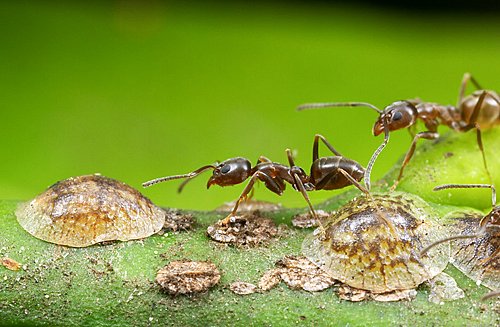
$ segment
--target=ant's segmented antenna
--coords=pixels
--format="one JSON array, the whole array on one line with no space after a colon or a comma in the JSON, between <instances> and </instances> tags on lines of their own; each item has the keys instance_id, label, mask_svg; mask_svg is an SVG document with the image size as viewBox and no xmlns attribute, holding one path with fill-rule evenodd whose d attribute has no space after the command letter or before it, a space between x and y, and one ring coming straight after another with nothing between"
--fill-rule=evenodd
<instances>
[{"instance_id":1,"label":"ant's segmented antenna","mask_svg":"<svg viewBox=\"0 0 500 327\"><path fill-rule=\"evenodd\" d=\"M317 109L333 107L367 107L371 108L381 114L384 112L373 105L369 103L361 102L327 102L325 103L308 103L300 105L297 109L299 111L314 109Z\"/></svg>"},{"instance_id":2,"label":"ant's segmented antenna","mask_svg":"<svg viewBox=\"0 0 500 327\"><path fill-rule=\"evenodd\" d=\"M420 252L420 256L422 256L426 254L430 249L440 244L442 244L453 240L460 239L476 238L480 236L480 234L474 234L470 235L459 235L446 238L439 240L431 244L426 247Z\"/></svg>"},{"instance_id":3,"label":"ant's segmented antenna","mask_svg":"<svg viewBox=\"0 0 500 327\"><path fill-rule=\"evenodd\" d=\"M465 235L458 235L446 238L435 242L431 244L422 250L419 254L423 255L427 252L433 247L446 242L458 239L479 238L488 226L494 227L498 227L493 225L487 225L487 220L490 215L488 214L481 219L479 223L479 228L477 234ZM438 191L447 189L460 188L490 188L492 191L492 207L494 208L496 204L496 190L494 186L490 184L445 184L434 187L433 191Z\"/></svg>"},{"instance_id":4,"label":"ant's segmented antenna","mask_svg":"<svg viewBox=\"0 0 500 327\"><path fill-rule=\"evenodd\" d=\"M496 297L500 296L500 291L496 290L498 291L493 291L488 293L481 298L482 301L485 301L494 297Z\"/></svg>"},{"instance_id":5,"label":"ant's segmented antenna","mask_svg":"<svg viewBox=\"0 0 500 327\"><path fill-rule=\"evenodd\" d=\"M495 185L487 184L443 184L445 185L441 185L434 187L433 191L438 191L446 189L459 188L490 188L492 191L492 207L495 207L496 203L496 190L494 186Z\"/></svg>"},{"instance_id":6,"label":"ant's segmented antenna","mask_svg":"<svg viewBox=\"0 0 500 327\"><path fill-rule=\"evenodd\" d=\"M447 189L456 188L490 188L492 191L492 208L494 208L496 204L496 190L493 184L445 184L444 185L440 185L435 187L433 190L436 191ZM486 223L487 218L488 220L489 215L485 215L481 220L479 225L483 228Z\"/></svg>"},{"instance_id":7,"label":"ant's segmented antenna","mask_svg":"<svg viewBox=\"0 0 500 327\"><path fill-rule=\"evenodd\" d=\"M384 121L384 140L379 146L373 154L369 162L366 170L365 171L364 182L365 180L365 185L368 191L370 191L371 187L371 172L375 162L379 155L386 146L388 144L389 138L389 130L387 125Z\"/></svg>"},{"instance_id":8,"label":"ant's segmented antenna","mask_svg":"<svg viewBox=\"0 0 500 327\"><path fill-rule=\"evenodd\" d=\"M200 174L207 170L211 169L215 169L217 167L214 165L206 165L192 172L187 174L177 175L167 176L154 179L143 183L142 185L143 187L147 187L163 182L178 179L182 179L186 178L186 180L179 186L178 191L180 193L188 182Z\"/></svg>"}]
</instances>

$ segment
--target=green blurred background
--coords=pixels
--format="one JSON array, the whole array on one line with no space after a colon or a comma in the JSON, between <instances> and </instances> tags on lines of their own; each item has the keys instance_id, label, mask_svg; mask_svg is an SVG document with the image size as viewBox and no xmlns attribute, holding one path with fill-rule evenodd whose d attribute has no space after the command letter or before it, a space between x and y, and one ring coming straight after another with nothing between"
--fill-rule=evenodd
<instances>
[{"instance_id":1,"label":"green blurred background","mask_svg":"<svg viewBox=\"0 0 500 327\"><path fill-rule=\"evenodd\" d=\"M345 155L365 165L382 139L371 136L371 128L376 116L372 110L343 108L298 113L294 110L299 103L319 101L364 101L383 107L393 101L418 96L425 100L455 104L463 72L472 72L486 88L500 90L500 22L497 11L472 13L466 11L393 9L389 6L378 7L364 2L353 4L318 2L231 2L133 1L96 2L16 1L0 3L0 60L1 122L0 199L29 199L56 181L72 176L97 172L126 182L140 189L141 182L155 177L189 172L203 165L235 156L244 156L254 161L261 155L286 163L284 149L290 147L296 151L298 164L309 170L313 135L321 132ZM188 185L182 195L176 193L178 182L163 183L142 191L156 203L179 208L211 209L238 196L244 186L204 189L209 172ZM408 133L401 131L392 135L390 145L380 158L373 172L373 179L381 177L411 143ZM261 186L256 189L256 198L280 202L291 207L304 207L303 198L291 189L279 198ZM311 194L314 202L319 202L337 193L324 191Z\"/></svg>"}]
</instances>

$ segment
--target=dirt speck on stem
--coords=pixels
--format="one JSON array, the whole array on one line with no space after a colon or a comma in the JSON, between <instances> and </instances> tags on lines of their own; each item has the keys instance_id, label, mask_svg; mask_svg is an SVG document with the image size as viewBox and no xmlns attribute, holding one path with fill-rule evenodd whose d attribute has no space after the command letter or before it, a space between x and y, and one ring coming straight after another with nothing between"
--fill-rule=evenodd
<instances>
[{"instance_id":1,"label":"dirt speck on stem","mask_svg":"<svg viewBox=\"0 0 500 327\"><path fill-rule=\"evenodd\" d=\"M275 223L270 219L262 217L257 211L252 213L233 217L228 224L223 224L219 221L207 228L207 233L210 238L218 242L244 246L257 246L263 244L265 244L278 235L278 229Z\"/></svg>"},{"instance_id":2,"label":"dirt speck on stem","mask_svg":"<svg viewBox=\"0 0 500 327\"><path fill-rule=\"evenodd\" d=\"M4 267L10 270L16 271L20 269L21 267L20 263L10 258L6 257L5 257L1 259L1 262Z\"/></svg>"},{"instance_id":3,"label":"dirt speck on stem","mask_svg":"<svg viewBox=\"0 0 500 327\"><path fill-rule=\"evenodd\" d=\"M164 291L172 295L200 293L205 291L214 286L219 282L221 276L219 271L213 263L206 261L197 261L182 260L178 261L174 261L157 272L156 281Z\"/></svg>"}]
</instances>

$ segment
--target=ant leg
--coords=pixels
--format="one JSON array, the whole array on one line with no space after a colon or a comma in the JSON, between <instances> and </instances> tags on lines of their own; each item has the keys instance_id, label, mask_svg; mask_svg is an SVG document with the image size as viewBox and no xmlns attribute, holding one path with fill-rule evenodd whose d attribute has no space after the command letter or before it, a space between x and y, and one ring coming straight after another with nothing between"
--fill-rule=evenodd
<instances>
[{"instance_id":1,"label":"ant leg","mask_svg":"<svg viewBox=\"0 0 500 327\"><path fill-rule=\"evenodd\" d=\"M252 188L248 195L246 196L245 201L249 201L253 198L254 194L254 190L256 189Z\"/></svg>"},{"instance_id":2,"label":"ant leg","mask_svg":"<svg viewBox=\"0 0 500 327\"><path fill-rule=\"evenodd\" d=\"M272 163L272 161L268 158L264 156L261 155L258 159L257 162L260 163Z\"/></svg>"},{"instance_id":3,"label":"ant leg","mask_svg":"<svg viewBox=\"0 0 500 327\"><path fill-rule=\"evenodd\" d=\"M325 145L329 150L337 156L341 156L342 158L342 154L337 151L326 139L325 137L320 134L316 134L314 138L313 147L313 162L317 160L319 157L319 139L321 139Z\"/></svg>"},{"instance_id":4,"label":"ant leg","mask_svg":"<svg viewBox=\"0 0 500 327\"><path fill-rule=\"evenodd\" d=\"M326 230L323 225L312 205L310 199L304 186L302 182L297 174L293 174L293 175L297 188L303 196L309 207L310 212L314 218L318 223L322 234L324 235L326 231Z\"/></svg>"},{"instance_id":5,"label":"ant leg","mask_svg":"<svg viewBox=\"0 0 500 327\"><path fill-rule=\"evenodd\" d=\"M362 192L368 196L370 195L370 193L368 189L363 186L358 182L347 172L341 168L338 168L339 172L343 174L350 182Z\"/></svg>"},{"instance_id":6,"label":"ant leg","mask_svg":"<svg viewBox=\"0 0 500 327\"><path fill-rule=\"evenodd\" d=\"M279 194L280 196L283 190L271 177L260 171L256 171L252 176L249 182L246 186L238 199L235 204L230 214L225 218L221 222L222 225L227 225L230 221L231 218L235 216L238 209L239 205L247 196L252 190L256 180L260 180L265 182L266 187L275 193Z\"/></svg>"},{"instance_id":7,"label":"ant leg","mask_svg":"<svg viewBox=\"0 0 500 327\"><path fill-rule=\"evenodd\" d=\"M290 168L295 167L295 164L293 156L291 150L287 148L285 151L286 152L290 167Z\"/></svg>"},{"instance_id":8,"label":"ant leg","mask_svg":"<svg viewBox=\"0 0 500 327\"><path fill-rule=\"evenodd\" d=\"M409 162L413 155L416 148L416 144L419 139L421 138L425 139L432 140L439 138L439 134L436 132L424 131L426 132L420 132L416 134L408 151L405 156L404 160L400 169L399 175L391 188L391 191L394 191L402 177L404 169Z\"/></svg>"},{"instance_id":9,"label":"ant leg","mask_svg":"<svg viewBox=\"0 0 500 327\"><path fill-rule=\"evenodd\" d=\"M469 81L473 83L477 90L481 90L483 89L479 84L472 76L470 73L465 73L462 80L459 92L459 96L458 100L457 107L460 107L460 103L461 104L464 97L465 92L467 85L467 84Z\"/></svg>"},{"instance_id":10,"label":"ant leg","mask_svg":"<svg viewBox=\"0 0 500 327\"><path fill-rule=\"evenodd\" d=\"M414 125L409 126L407 129L412 139L415 137L416 133L416 124L412 124Z\"/></svg>"},{"instance_id":11,"label":"ant leg","mask_svg":"<svg viewBox=\"0 0 500 327\"><path fill-rule=\"evenodd\" d=\"M491 185L493 182L490 172L488 168L483 144L482 139L481 131L477 122L476 121L485 98L488 95L496 100L496 98L487 91L483 91L480 95L472 113L470 117L469 122L466 126L463 127L459 130L465 132L473 128L477 129L476 130L477 138L477 143L482 155L484 167Z\"/></svg>"},{"instance_id":12,"label":"ant leg","mask_svg":"<svg viewBox=\"0 0 500 327\"><path fill-rule=\"evenodd\" d=\"M482 139L482 134L480 129L477 123L476 122L475 126L477 138L477 143L482 155L483 163L485 170L489 180L490 184L493 184L493 180L487 165L487 162L483 144Z\"/></svg>"}]
</instances>

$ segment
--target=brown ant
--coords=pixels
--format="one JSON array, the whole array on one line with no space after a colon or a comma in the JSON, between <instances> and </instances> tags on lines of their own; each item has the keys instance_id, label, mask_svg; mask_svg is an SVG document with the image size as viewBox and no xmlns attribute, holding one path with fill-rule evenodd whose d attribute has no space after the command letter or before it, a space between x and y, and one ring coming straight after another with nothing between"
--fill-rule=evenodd
<instances>
[{"instance_id":1,"label":"brown ant","mask_svg":"<svg viewBox=\"0 0 500 327\"><path fill-rule=\"evenodd\" d=\"M445 106L434 103L424 102L417 99L397 101L381 110L369 103L357 102L310 103L299 106L298 110L312 109L330 107L368 107L378 112L379 116L373 127L373 133L376 137L385 130L385 140L373 155L368 166L365 176L365 182L369 191L370 187L369 175L373 164L379 154L388 142L389 138L387 131L393 131L408 128L413 136L413 140L401 166L399 174L391 189L396 187L403 175L404 170L414 153L417 141L421 138L431 140L439 138L438 125L445 125L458 132L466 132L475 127L477 134L477 143L482 154L484 166L490 181L492 180L486 161L481 135L481 130L500 124L500 96L494 91L482 89L475 79L469 73L465 73L461 84L457 106ZM413 130L418 118L424 123L427 130L414 135ZM463 96L469 81L478 89L468 96Z\"/></svg>"},{"instance_id":2,"label":"brown ant","mask_svg":"<svg viewBox=\"0 0 500 327\"><path fill-rule=\"evenodd\" d=\"M476 239L473 257L474 258L478 255L479 247L482 243L492 242L492 252L487 258L480 261L483 266L490 265L497 267L498 264L494 264L494 260L499 260L498 257L500 254L498 247L498 239L500 236L500 232L488 232L488 229L500 229L500 206L496 204L496 191L494 186L489 184L446 184L435 187L434 191L456 188L490 188L492 191L492 210L486 215L479 220L477 230L474 234L452 236L433 243L428 246L421 251L421 255L425 255L429 250L437 245L454 240L475 238ZM484 300L500 295L500 291L496 290L487 294L481 299Z\"/></svg>"},{"instance_id":3,"label":"brown ant","mask_svg":"<svg viewBox=\"0 0 500 327\"><path fill-rule=\"evenodd\" d=\"M288 182L293 188L301 193L306 201L313 216L317 220L317 216L306 191L339 189L353 184L365 193L369 192L357 182L363 178L364 170L357 162L344 157L322 136L318 134L314 137L313 152L313 162L311 168L311 176L307 175L303 169L295 165L290 149L286 150L289 166L273 162L265 157L261 156L254 168L248 159L240 157L228 159L218 164L207 165L187 174L168 176L155 179L141 184L146 187L162 182L177 179L185 179L178 188L178 192L181 192L186 184L195 177L207 170L212 169L213 173L207 184L207 189L212 185L227 186L239 184L250 178L250 180L244 189L231 212L221 223L226 224L235 216L239 205L251 192L256 181L260 180L271 191L281 196ZM328 157L319 157L318 150L319 139L336 155Z\"/></svg>"}]
</instances>

